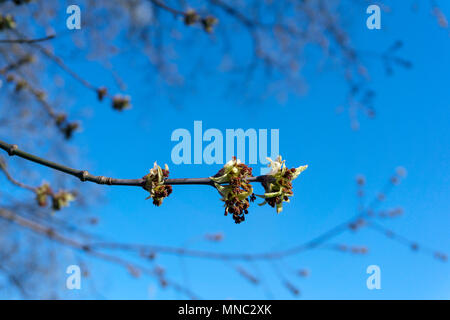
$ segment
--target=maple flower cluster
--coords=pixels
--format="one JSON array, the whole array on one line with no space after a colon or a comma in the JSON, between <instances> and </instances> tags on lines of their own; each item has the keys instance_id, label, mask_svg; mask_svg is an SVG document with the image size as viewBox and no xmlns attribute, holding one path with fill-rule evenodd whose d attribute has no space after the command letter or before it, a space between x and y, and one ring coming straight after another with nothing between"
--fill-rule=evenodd
<instances>
[{"instance_id":1,"label":"maple flower cluster","mask_svg":"<svg viewBox=\"0 0 450 320\"><path fill-rule=\"evenodd\" d=\"M280 156L279 155L275 161L267 157L271 170L268 175L269 179L265 182L263 184L265 191L264 195L257 195L265 199L265 201L259 205L269 204L272 207L276 208L277 213L281 212L283 208L283 202L290 202L289 198L293 196L292 185L292 181L298 177L300 173L307 169L307 165L302 166L295 168L288 169L285 164L285 160Z\"/></svg>"},{"instance_id":2,"label":"maple flower cluster","mask_svg":"<svg viewBox=\"0 0 450 320\"><path fill-rule=\"evenodd\" d=\"M219 170L217 174L209 178L222 197L221 199L224 203L225 211L225 216L231 214L235 223L238 224L245 221L245 216L249 213L250 202L254 202L257 196L263 198L264 202L258 205L268 204L276 209L277 213L281 213L283 206L283 202L289 202L289 198L293 196L293 190L292 181L298 177L307 167L307 165L289 169L285 166L285 162L280 156L273 160L268 157L270 170L269 175L253 178L252 169L234 157ZM165 184L165 180L169 177L169 167L165 164L165 169L161 169L155 161L154 166L144 178L145 182L143 188L151 193L147 199L152 198L155 205L160 206L163 202L164 198L168 197L172 192L172 186ZM250 180L262 182L265 192L263 195L255 195Z\"/></svg>"},{"instance_id":3,"label":"maple flower cluster","mask_svg":"<svg viewBox=\"0 0 450 320\"><path fill-rule=\"evenodd\" d=\"M153 204L160 207L163 202L164 198L168 197L172 192L172 186L168 185L164 185L164 181L169 175L169 169L167 163L164 170L160 168L155 161L154 166L151 170L150 168L150 173L144 176L145 182L143 188L151 194L146 199L153 198Z\"/></svg>"},{"instance_id":4,"label":"maple flower cluster","mask_svg":"<svg viewBox=\"0 0 450 320\"><path fill-rule=\"evenodd\" d=\"M75 194L67 191L61 190L56 193L53 192L49 184L45 183L39 187L35 189L36 196L36 200L39 206L43 207L47 206L48 202L48 198L50 198L52 202L52 210L58 211L65 207L69 206L70 202L75 200Z\"/></svg>"},{"instance_id":5,"label":"maple flower cluster","mask_svg":"<svg viewBox=\"0 0 450 320\"><path fill-rule=\"evenodd\" d=\"M254 201L255 197L253 193L253 189L251 185L247 180L248 177L252 177L252 169L233 157L215 176L210 178L214 183L216 188L222 196L221 200L225 202L225 215L232 214L234 220L236 224L243 222L245 219L245 215L248 214L248 209L250 205L249 201ZM220 185L223 183L228 183L225 185Z\"/></svg>"}]
</instances>

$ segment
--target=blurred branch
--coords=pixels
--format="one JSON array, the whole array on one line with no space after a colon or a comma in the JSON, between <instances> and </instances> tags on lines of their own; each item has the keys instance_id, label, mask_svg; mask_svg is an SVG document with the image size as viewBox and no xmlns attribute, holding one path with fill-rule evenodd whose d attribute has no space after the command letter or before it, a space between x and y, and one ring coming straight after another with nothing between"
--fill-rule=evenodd
<instances>
[{"instance_id":1,"label":"blurred branch","mask_svg":"<svg viewBox=\"0 0 450 320\"><path fill-rule=\"evenodd\" d=\"M63 70L71 76L76 80L89 89L93 90L96 92L100 89L98 88L80 76L70 68L68 67L62 59L54 54L49 50L36 42L24 42L23 44L29 45L37 49L45 56L51 60L59 66ZM25 37L22 33L16 30L13 30L14 33L21 37Z\"/></svg>"},{"instance_id":2,"label":"blurred branch","mask_svg":"<svg viewBox=\"0 0 450 320\"><path fill-rule=\"evenodd\" d=\"M186 13L182 11L175 9L167 5L163 2L158 0L149 0L152 4L173 14L176 16L186 16Z\"/></svg>"},{"instance_id":3,"label":"blurred branch","mask_svg":"<svg viewBox=\"0 0 450 320\"><path fill-rule=\"evenodd\" d=\"M67 237L59 233L52 228L44 226L38 223L17 215L11 211L0 208L0 218L10 221L35 233L46 237L61 244L77 250L79 250L93 257L125 267L129 271L133 270L133 275L137 276L139 271L158 278L165 286L170 286L175 290L183 293L192 299L197 299L197 296L190 290L181 286L175 282L167 280L161 273L156 270L150 269L146 267L135 264L120 257L93 250L90 246L73 239Z\"/></svg>"},{"instance_id":4,"label":"blurred branch","mask_svg":"<svg viewBox=\"0 0 450 320\"><path fill-rule=\"evenodd\" d=\"M248 18L243 14L233 7L224 2L220 0L211 0L207 1L209 2L213 5L218 7L231 16L235 18L242 23L247 27L251 29L252 28L257 25L259 25L259 23L255 21L253 21Z\"/></svg>"},{"instance_id":5,"label":"blurred branch","mask_svg":"<svg viewBox=\"0 0 450 320\"><path fill-rule=\"evenodd\" d=\"M106 87L100 86L98 87L92 84L70 68L64 61L64 60L59 57L43 46L41 46L37 41L31 42L20 42L22 43L31 46L35 48L45 56L52 61L64 71L68 74L74 79L80 83L86 88L95 92L99 101L102 101L106 96L112 100L114 108L119 111L125 109L129 103L128 98L124 98L118 95L114 96L110 95ZM24 37L22 33L17 30L12 30L17 36ZM123 103L118 106L116 102Z\"/></svg>"},{"instance_id":6,"label":"blurred branch","mask_svg":"<svg viewBox=\"0 0 450 320\"><path fill-rule=\"evenodd\" d=\"M54 122L54 123L61 133L64 135L65 139L70 139L75 131L79 128L78 122L72 122L68 120L66 114L62 113L58 113L50 104L47 100L45 92L32 86L29 81L17 77L9 73L5 78L7 82L14 83L15 85L15 91L19 92L23 90L27 90L36 100L43 108L47 114ZM21 59L17 62L9 65L0 70L0 75L4 75L4 70L11 70L21 66Z\"/></svg>"},{"instance_id":7,"label":"blurred branch","mask_svg":"<svg viewBox=\"0 0 450 320\"><path fill-rule=\"evenodd\" d=\"M370 228L384 235L388 238L410 248L411 250L416 251L421 251L427 254L431 254L437 259L445 263L448 259L448 256L444 253L435 250L419 244L415 241L409 239L399 234L394 232L391 230L386 228L380 224L375 222L371 222L366 225Z\"/></svg>"},{"instance_id":8,"label":"blurred branch","mask_svg":"<svg viewBox=\"0 0 450 320\"><path fill-rule=\"evenodd\" d=\"M278 251L274 251L259 253L222 253L198 250L191 249L187 249L183 247L175 247L148 245L132 244L126 244L106 242L101 242L90 244L94 247L130 251L136 251L140 252L144 251L187 256L202 258L224 260L245 260L249 261L258 260L274 260L283 258L289 256L298 254L304 251L318 247L323 243L349 229L349 222L353 222L355 220L351 220L335 227L306 242L297 245L288 249Z\"/></svg>"},{"instance_id":9,"label":"blurred branch","mask_svg":"<svg viewBox=\"0 0 450 320\"><path fill-rule=\"evenodd\" d=\"M0 39L0 43L4 43L8 44L13 43L25 43L29 44L38 42L42 42L50 40L55 38L55 35L52 35L41 38L31 39Z\"/></svg>"},{"instance_id":10,"label":"blurred branch","mask_svg":"<svg viewBox=\"0 0 450 320\"><path fill-rule=\"evenodd\" d=\"M21 295L25 298L29 297L29 295L27 291L25 289L22 282L15 274L11 272L5 267L1 264L0 265L0 272L4 273L12 285L17 288Z\"/></svg>"},{"instance_id":11,"label":"blurred branch","mask_svg":"<svg viewBox=\"0 0 450 320\"><path fill-rule=\"evenodd\" d=\"M8 180L13 184L19 187L35 192L36 188L22 183L14 179L9 172L6 167L6 163L2 157L0 157L0 170L3 171L3 172Z\"/></svg>"}]
</instances>

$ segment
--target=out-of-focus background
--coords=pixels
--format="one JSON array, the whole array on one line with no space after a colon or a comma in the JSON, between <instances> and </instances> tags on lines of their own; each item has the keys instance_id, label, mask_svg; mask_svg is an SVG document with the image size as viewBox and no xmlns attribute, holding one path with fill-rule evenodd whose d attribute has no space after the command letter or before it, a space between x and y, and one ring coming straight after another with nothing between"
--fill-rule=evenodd
<instances>
[{"instance_id":1,"label":"out-of-focus background","mask_svg":"<svg viewBox=\"0 0 450 320\"><path fill-rule=\"evenodd\" d=\"M55 39L33 43L0 43L2 69L26 55L33 55L35 61L4 70L1 75L0 139L36 154L95 174L123 178L138 178L148 173L154 162L170 165L170 178L205 177L215 174L222 164L174 164L171 153L177 142L170 139L174 130L184 127L192 135L192 163L194 154L194 121L202 121L203 132L214 127L225 135L226 129L279 129L279 150L288 166L310 165L294 182L294 196L279 215L272 207L252 205L244 222L236 225L230 216L225 217L219 192L208 186L176 186L161 207L155 207L141 188L84 184L71 177L1 154L9 173L20 182L38 187L45 180L55 189L77 190L77 200L59 212L37 206L34 193L14 185L3 174L0 179L0 208L87 245L81 250L4 218L0 223L0 298L139 299L174 299L195 297L215 299L450 299L450 271L446 256L450 248L449 227L449 118L450 36L445 14L450 8L446 1L377 2L381 9L381 30L369 30L366 25L368 1L253 1L138 1L81 1L81 30L66 29L66 5L59 1L22 3L1 1L0 14L14 16L17 26L0 30L0 39L37 38L55 33ZM80 124L68 141L60 134L68 128L55 125L46 103L58 111ZM212 16L220 20L209 34L200 21L188 26L183 22L190 7L202 18ZM77 264L82 269L81 290L66 289L66 267ZM357 229L343 228L322 242L320 237L361 212L369 215ZM381 290L368 290L366 268L375 264L381 269ZM120 111L110 107L116 93L130 95L132 108ZM258 253L276 253L303 245L307 247L285 256L259 260ZM95 90L108 87L108 96L98 102ZM32 87L46 91L45 103L33 93ZM17 79L23 79L30 84L17 91ZM108 248L93 245L106 242L116 244ZM123 244L134 244L129 251L121 249ZM320 240L317 246L308 247L311 240ZM256 175L264 164L253 165ZM252 258L237 259L242 252ZM98 257L97 250L109 258ZM254 193L263 193L258 185Z\"/></svg>"}]
</instances>

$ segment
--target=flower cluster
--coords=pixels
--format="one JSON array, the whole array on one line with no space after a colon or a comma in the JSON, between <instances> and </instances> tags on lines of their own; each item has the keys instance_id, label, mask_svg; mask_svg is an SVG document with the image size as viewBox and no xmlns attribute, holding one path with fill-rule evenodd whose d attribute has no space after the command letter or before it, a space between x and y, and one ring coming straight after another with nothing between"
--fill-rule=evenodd
<instances>
[{"instance_id":1,"label":"flower cluster","mask_svg":"<svg viewBox=\"0 0 450 320\"><path fill-rule=\"evenodd\" d=\"M191 9L190 9L185 13L184 22L187 25L192 25L196 23L200 20L200 17L195 10Z\"/></svg>"},{"instance_id":2,"label":"flower cluster","mask_svg":"<svg viewBox=\"0 0 450 320\"><path fill-rule=\"evenodd\" d=\"M225 204L225 215L232 214L235 223L239 223L243 222L248 211L249 206L256 198L248 178L252 177L252 169L233 157L216 175L210 178L214 183L214 185L221 195L222 200ZM264 195L258 195L266 200L259 205L268 204L273 207L276 207L277 213L282 212L282 202L289 202L289 197L293 197L292 182L303 171L308 167L305 166L289 169L286 166L280 155L274 162L269 158L271 170L269 174L258 181L261 181L265 191Z\"/></svg>"},{"instance_id":3,"label":"flower cluster","mask_svg":"<svg viewBox=\"0 0 450 320\"><path fill-rule=\"evenodd\" d=\"M50 195L51 198L52 192L50 187L48 184L44 183L44 184L37 188L36 189L36 200L39 206L43 207L47 206L47 199Z\"/></svg>"},{"instance_id":4,"label":"flower cluster","mask_svg":"<svg viewBox=\"0 0 450 320\"><path fill-rule=\"evenodd\" d=\"M172 186L168 185L164 185L164 181L169 175L169 169L166 163L165 169L161 169L155 161L154 166L150 171L150 173L144 176L145 182L143 188L151 194L146 198L148 199L153 198L153 205L160 206L163 202L164 198L168 197L172 192Z\"/></svg>"},{"instance_id":5,"label":"flower cluster","mask_svg":"<svg viewBox=\"0 0 450 320\"><path fill-rule=\"evenodd\" d=\"M5 15L1 15L0 13L0 31L9 29L13 29L16 27L16 23L13 16L9 15L10 14Z\"/></svg>"},{"instance_id":6,"label":"flower cluster","mask_svg":"<svg viewBox=\"0 0 450 320\"><path fill-rule=\"evenodd\" d=\"M265 199L265 201L259 205L269 204L272 207L276 208L277 213L281 212L283 208L282 206L283 202L289 202L289 197L293 197L292 185L292 181L298 177L300 173L307 169L307 165L289 169L285 166L285 161L279 155L275 161L269 158L266 158L270 161L269 166L271 170L268 178L263 184L265 191L264 195L257 195Z\"/></svg>"},{"instance_id":7,"label":"flower cluster","mask_svg":"<svg viewBox=\"0 0 450 320\"><path fill-rule=\"evenodd\" d=\"M99 101L103 101L104 97L108 94L108 91L106 87L101 87L96 90L97 94L97 97Z\"/></svg>"},{"instance_id":8,"label":"flower cluster","mask_svg":"<svg viewBox=\"0 0 450 320\"><path fill-rule=\"evenodd\" d=\"M202 27L204 31L208 33L212 33L214 30L214 26L218 23L218 19L212 16L208 16L203 18L194 10L192 9L188 9L184 14L184 21L185 25L190 26L200 22Z\"/></svg>"},{"instance_id":9,"label":"flower cluster","mask_svg":"<svg viewBox=\"0 0 450 320\"><path fill-rule=\"evenodd\" d=\"M112 102L112 106L114 110L121 111L131 108L130 97L128 96L119 95L115 95L113 98ZM101 96L103 93L103 91L98 91L97 93L99 98L103 98L103 96Z\"/></svg>"},{"instance_id":10,"label":"flower cluster","mask_svg":"<svg viewBox=\"0 0 450 320\"><path fill-rule=\"evenodd\" d=\"M210 16L207 17L202 19L201 22L204 30L209 33L213 32L213 30L214 26L218 23L218 19L214 17Z\"/></svg>"},{"instance_id":11,"label":"flower cluster","mask_svg":"<svg viewBox=\"0 0 450 320\"><path fill-rule=\"evenodd\" d=\"M216 188L222 196L221 200L225 202L225 215L232 214L234 221L238 224L245 220L245 216L248 212L249 202L254 200L253 189L249 182L248 184L247 178L252 176L252 169L242 163L234 157L214 176L209 178L215 183ZM226 185L221 185L222 183L226 183Z\"/></svg>"},{"instance_id":12,"label":"flower cluster","mask_svg":"<svg viewBox=\"0 0 450 320\"><path fill-rule=\"evenodd\" d=\"M60 128L62 133L63 133L66 140L68 140L72 138L74 132L79 128L79 124L76 122L70 122L72 123L68 123L64 126Z\"/></svg>"},{"instance_id":13,"label":"flower cluster","mask_svg":"<svg viewBox=\"0 0 450 320\"><path fill-rule=\"evenodd\" d=\"M62 190L52 196L52 208L56 211L60 210L64 207L68 207L70 202L75 200L75 197L73 193L67 192Z\"/></svg>"},{"instance_id":14,"label":"flower cluster","mask_svg":"<svg viewBox=\"0 0 450 320\"><path fill-rule=\"evenodd\" d=\"M65 207L69 206L70 202L75 200L75 194L67 191L61 190L56 193L53 192L49 184L45 183L39 187L35 189L36 196L36 200L39 206L43 207L47 206L49 197L52 201L52 206L53 210L58 211Z\"/></svg>"}]
</instances>

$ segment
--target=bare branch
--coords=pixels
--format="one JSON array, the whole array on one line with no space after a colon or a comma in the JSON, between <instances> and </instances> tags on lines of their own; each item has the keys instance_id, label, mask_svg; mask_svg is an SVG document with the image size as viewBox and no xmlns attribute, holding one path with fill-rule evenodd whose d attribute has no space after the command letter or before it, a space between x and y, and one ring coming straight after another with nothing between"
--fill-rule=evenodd
<instances>
[{"instance_id":1,"label":"bare branch","mask_svg":"<svg viewBox=\"0 0 450 320\"><path fill-rule=\"evenodd\" d=\"M51 35L45 37L33 39L0 39L0 43L4 43L8 44L13 43L27 43L29 44L38 42L42 42L50 40L55 38L55 35Z\"/></svg>"},{"instance_id":2,"label":"bare branch","mask_svg":"<svg viewBox=\"0 0 450 320\"><path fill-rule=\"evenodd\" d=\"M19 149L17 145L13 145L0 141L0 148L6 151L11 156L17 156L53 169L76 177L83 181L93 182L99 184L130 186L136 186L143 187L146 181L144 178L132 179L120 179L102 176L95 176L89 173L88 171L75 169L47 160L25 152ZM214 182L209 178L180 178L176 179L166 179L164 182L165 185L207 185L214 186ZM247 178L249 182L263 182L267 178L266 174L261 176Z\"/></svg>"}]
</instances>

